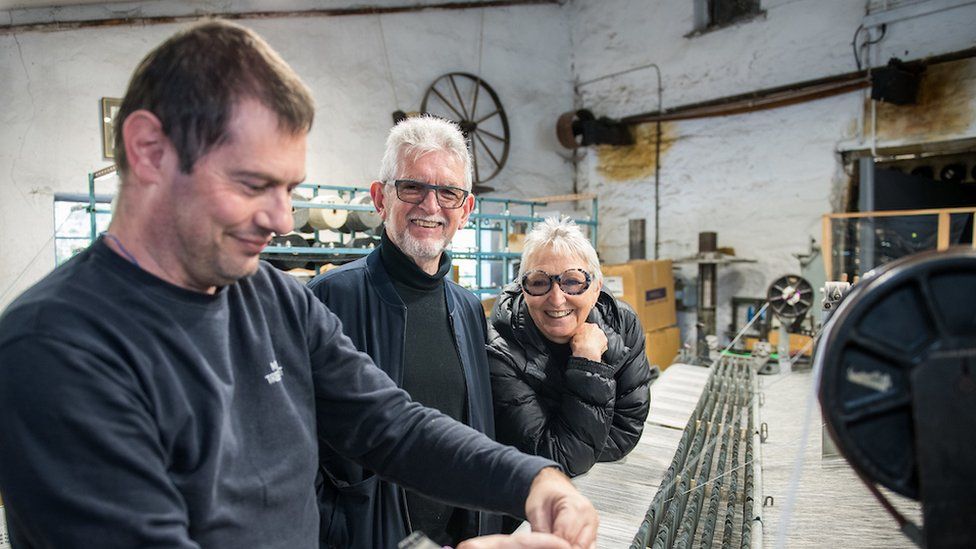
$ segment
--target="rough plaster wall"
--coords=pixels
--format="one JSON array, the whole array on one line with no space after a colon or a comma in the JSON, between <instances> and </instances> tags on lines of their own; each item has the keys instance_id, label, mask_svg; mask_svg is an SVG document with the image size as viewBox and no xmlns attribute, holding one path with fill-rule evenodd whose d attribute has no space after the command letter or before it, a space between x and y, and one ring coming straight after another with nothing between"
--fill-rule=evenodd
<instances>
[{"instance_id":1,"label":"rough plaster wall","mask_svg":"<svg viewBox=\"0 0 976 549\"><path fill-rule=\"evenodd\" d=\"M661 161L660 257L678 259L696 254L699 231L717 231L720 246L734 248L737 256L758 262L719 267L717 328L723 334L730 321L728 304L733 296L763 297L769 283L779 275L799 272L799 265L791 254L806 252L811 236L819 240L821 215L831 210L830 197L845 180L834 151L839 137L849 136L852 119L834 116L835 111L855 112L860 99L851 95L822 100L811 104L752 114L673 123L674 141ZM617 182L607 181L599 175L599 155L589 153L581 163L581 186L600 193L601 259L612 264L628 260L628 219L643 218L653 223L653 176L641 180ZM678 314L685 339L693 333L694 314ZM681 274L690 279L697 278L697 267L684 266ZM653 226L649 228L649 257L653 252Z\"/></svg>"},{"instance_id":2,"label":"rough plaster wall","mask_svg":"<svg viewBox=\"0 0 976 549\"><path fill-rule=\"evenodd\" d=\"M732 246L740 257L756 259L758 263L719 267L717 330L723 335L730 321L731 296L763 296L770 281L783 274L800 271L793 254L807 252L810 236L820 241L820 216L834 210L847 179L836 153L840 144L866 146L866 139L857 132L863 116L863 93L857 92L794 106L733 116L664 123L660 167L660 258L679 258L696 254L698 231L718 231L720 246ZM850 41L864 13L864 3L845 0L763 1L764 17L688 38L693 26L693 2L629 0L572 1L574 71L578 82L650 63L661 66L664 109L854 71ZM651 138L632 156L594 147L580 153L578 175L580 188L600 193L600 253L606 263L628 260L628 219L647 218L648 256L653 255L654 176ZM893 55L911 59L973 47L975 38L965 21L976 20L976 5L889 25L888 36L865 57L876 67ZM656 77L652 69L644 69L581 87L577 105L592 109L597 116L619 117L657 110ZM694 312L678 315L684 339L693 337ZM648 162L646 170L634 170L631 162L636 154ZM682 274L696 279L696 267L683 267ZM648 136L654 125L640 127L638 135ZM971 123L963 135L972 135Z\"/></svg>"},{"instance_id":3,"label":"rough plaster wall","mask_svg":"<svg viewBox=\"0 0 976 549\"><path fill-rule=\"evenodd\" d=\"M976 59L963 59L929 67L920 78L917 100L915 105L895 105L884 103L875 103L876 110L874 118L866 116L864 122L864 135L870 137L873 133L881 146L935 142L976 136ZM870 109L871 105L867 104L865 109Z\"/></svg>"},{"instance_id":4,"label":"rough plaster wall","mask_svg":"<svg viewBox=\"0 0 976 549\"><path fill-rule=\"evenodd\" d=\"M559 113L573 105L567 12L553 5L361 16L243 21L267 39L311 86L318 106L317 118L309 140L308 181L333 184L367 184L376 174L394 109L417 110L426 87L440 74L452 71L478 72L478 39L484 14L484 41L481 74L495 89L510 116L512 149L507 165L491 183L499 195L534 196L569 192L574 170L552 135L552 126ZM0 257L0 308L53 267L53 192L87 192L86 173L108 165L101 154L99 100L103 96L121 97L133 68L144 55L181 25L156 25L0 35L0 103L6 106L0 117ZM399 104L394 101L383 58L379 29L381 17Z\"/></svg>"}]
</instances>

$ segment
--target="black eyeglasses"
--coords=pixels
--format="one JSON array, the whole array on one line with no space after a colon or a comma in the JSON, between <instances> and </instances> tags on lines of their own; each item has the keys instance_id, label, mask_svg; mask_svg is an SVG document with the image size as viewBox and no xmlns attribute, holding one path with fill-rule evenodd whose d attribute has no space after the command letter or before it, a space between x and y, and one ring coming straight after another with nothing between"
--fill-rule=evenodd
<instances>
[{"instance_id":1,"label":"black eyeglasses","mask_svg":"<svg viewBox=\"0 0 976 549\"><path fill-rule=\"evenodd\" d=\"M413 204L421 204L426 198L430 191L435 192L437 202L442 209L455 209L461 207L470 193L466 190L457 187L436 185L407 179L400 179L394 181L398 199Z\"/></svg>"},{"instance_id":2,"label":"black eyeglasses","mask_svg":"<svg viewBox=\"0 0 976 549\"><path fill-rule=\"evenodd\" d=\"M558 284L563 293L569 295L579 295L586 291L590 286L592 278L589 272L580 269L569 269L558 275L551 275L541 270L530 271L524 275L521 280L522 289L530 296L544 296L551 290L554 282Z\"/></svg>"}]
</instances>

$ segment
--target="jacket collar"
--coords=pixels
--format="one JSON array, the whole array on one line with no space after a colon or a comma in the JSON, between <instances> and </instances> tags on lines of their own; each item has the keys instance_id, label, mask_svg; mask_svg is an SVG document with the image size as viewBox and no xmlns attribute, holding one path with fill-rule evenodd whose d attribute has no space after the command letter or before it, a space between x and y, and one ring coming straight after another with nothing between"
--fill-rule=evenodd
<instances>
[{"instance_id":1,"label":"jacket collar","mask_svg":"<svg viewBox=\"0 0 976 549\"><path fill-rule=\"evenodd\" d=\"M430 275L422 269L390 239L388 233L384 230L381 237L380 254L383 264L391 278L397 282L418 290L431 291L436 289L444 283L445 276L451 269L451 258L448 252L444 251L440 255L437 273Z\"/></svg>"},{"instance_id":2,"label":"jacket collar","mask_svg":"<svg viewBox=\"0 0 976 549\"><path fill-rule=\"evenodd\" d=\"M398 308L405 308L404 303L396 291L393 281L383 263L380 248L376 248L365 257L366 273L368 281L373 287L380 298L389 305ZM456 312L456 300L451 289L453 282L445 279L444 288L448 313L453 317Z\"/></svg>"}]
</instances>

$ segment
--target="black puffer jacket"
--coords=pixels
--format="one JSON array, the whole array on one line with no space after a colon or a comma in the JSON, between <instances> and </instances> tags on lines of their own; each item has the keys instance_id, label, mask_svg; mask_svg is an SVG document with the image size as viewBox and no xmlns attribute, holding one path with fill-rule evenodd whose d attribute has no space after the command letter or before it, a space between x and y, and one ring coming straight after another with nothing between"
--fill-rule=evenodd
<instances>
[{"instance_id":1,"label":"black puffer jacket","mask_svg":"<svg viewBox=\"0 0 976 549\"><path fill-rule=\"evenodd\" d=\"M601 363L574 356L564 361L554 358L527 311L519 285L513 284L504 289L495 305L489 325L488 350L494 406L496 437L499 442L515 446L524 452L549 458L561 464L572 477L586 472L598 461L616 461L632 450L640 437L649 408L649 385L658 375L657 367L650 369L645 353L644 334L638 318L629 306L602 290L587 319L601 328L607 336L608 348Z\"/></svg>"}]
</instances>

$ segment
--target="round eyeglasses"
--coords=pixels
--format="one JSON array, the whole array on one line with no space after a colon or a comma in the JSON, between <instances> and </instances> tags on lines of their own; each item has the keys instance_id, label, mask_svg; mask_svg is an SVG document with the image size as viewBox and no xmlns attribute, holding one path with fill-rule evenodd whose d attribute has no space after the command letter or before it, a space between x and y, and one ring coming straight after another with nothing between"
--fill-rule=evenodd
<instances>
[{"instance_id":1,"label":"round eyeglasses","mask_svg":"<svg viewBox=\"0 0 976 549\"><path fill-rule=\"evenodd\" d=\"M413 204L421 204L426 198L429 192L434 191L439 207L446 209L455 209L461 207L470 192L461 188L450 186L434 185L418 181L406 179L399 179L394 181L397 197L402 201Z\"/></svg>"},{"instance_id":2,"label":"round eyeglasses","mask_svg":"<svg viewBox=\"0 0 976 549\"><path fill-rule=\"evenodd\" d=\"M569 269L558 275L551 275L541 270L534 270L524 274L521 280L521 288L530 296L544 296L551 290L553 283L557 283L564 294L571 295L579 295L585 292L590 286L592 278L591 274L581 269Z\"/></svg>"}]
</instances>

